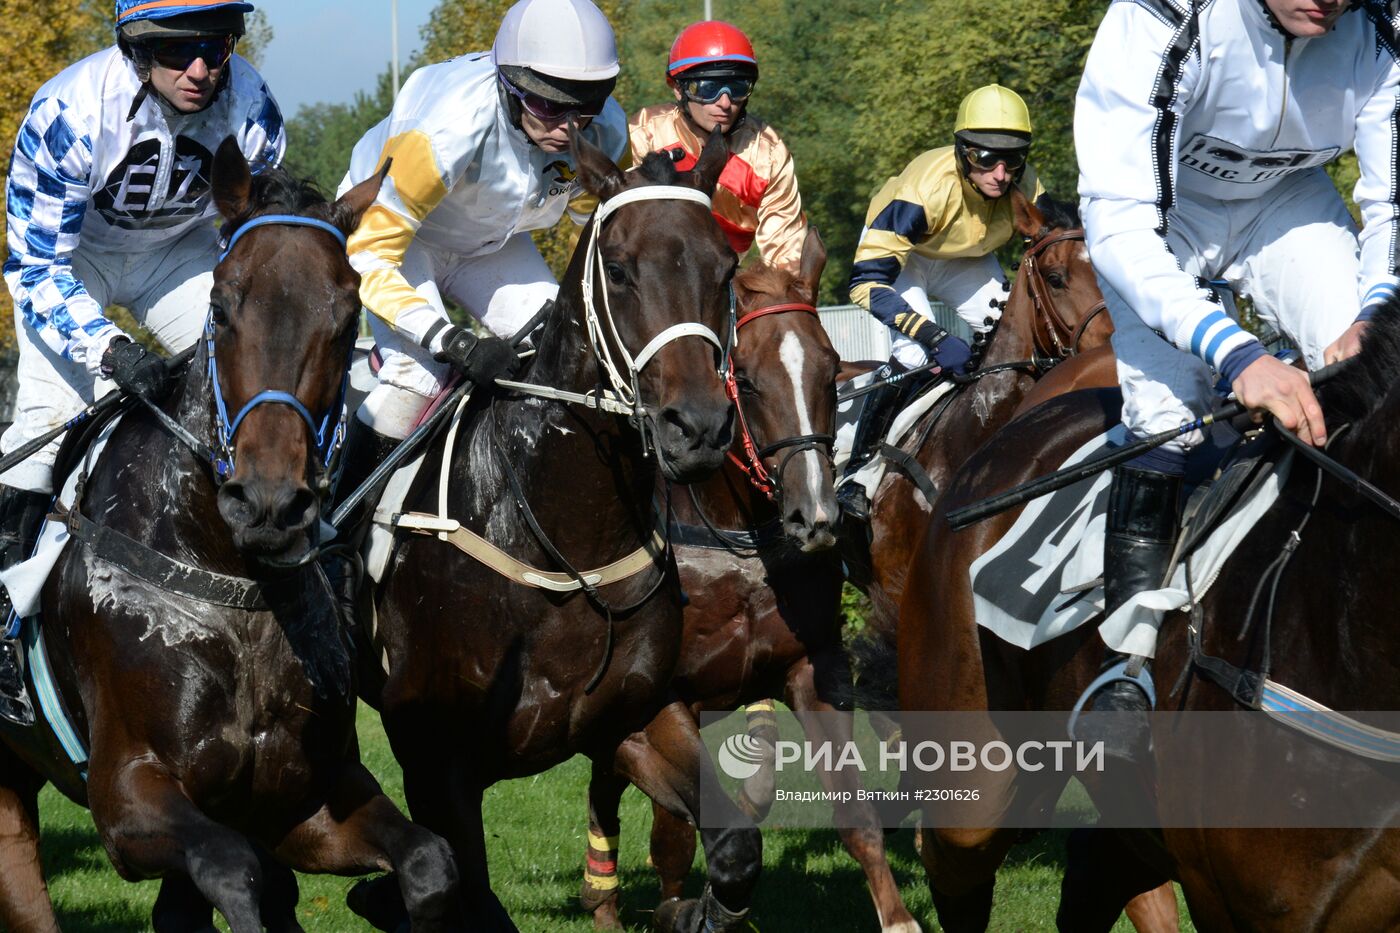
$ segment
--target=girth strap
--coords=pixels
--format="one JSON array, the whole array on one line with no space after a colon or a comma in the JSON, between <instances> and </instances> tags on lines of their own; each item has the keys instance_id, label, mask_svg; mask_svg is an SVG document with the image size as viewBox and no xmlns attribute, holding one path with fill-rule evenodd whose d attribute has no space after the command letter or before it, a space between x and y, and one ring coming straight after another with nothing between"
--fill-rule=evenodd
<instances>
[{"instance_id":1,"label":"girth strap","mask_svg":"<svg viewBox=\"0 0 1400 933\"><path fill-rule=\"evenodd\" d=\"M64 523L71 536L91 549L95 556L162 590L207 603L250 611L269 609L262 584L251 579L217 573L178 561L106 526L99 525L82 515L76 507L49 515L50 519Z\"/></svg>"},{"instance_id":2,"label":"girth strap","mask_svg":"<svg viewBox=\"0 0 1400 933\"><path fill-rule=\"evenodd\" d=\"M937 488L915 456L896 446L885 442L878 447L880 455L901 471L920 490L927 502L932 505L937 499Z\"/></svg>"},{"instance_id":3,"label":"girth strap","mask_svg":"<svg viewBox=\"0 0 1400 933\"><path fill-rule=\"evenodd\" d=\"M461 525L459 521L421 512L409 512L391 515L375 514L376 522L426 535L436 535L499 574L521 585L558 592L570 592L582 589L584 584L597 587L624 580L656 565L665 548L665 540L660 531L654 531L650 540L640 548L604 567L579 572L583 583L568 573L545 571L519 560Z\"/></svg>"}]
</instances>

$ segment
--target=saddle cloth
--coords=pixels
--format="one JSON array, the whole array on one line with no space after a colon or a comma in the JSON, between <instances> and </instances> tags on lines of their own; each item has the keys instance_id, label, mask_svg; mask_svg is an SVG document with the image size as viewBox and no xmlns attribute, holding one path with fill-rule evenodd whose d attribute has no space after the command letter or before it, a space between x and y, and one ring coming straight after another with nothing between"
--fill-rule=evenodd
<instances>
[{"instance_id":1,"label":"saddle cloth","mask_svg":"<svg viewBox=\"0 0 1400 933\"><path fill-rule=\"evenodd\" d=\"M1104 471L1030 502L1004 537L970 566L977 624L1017 647L1029 649L1071 631L1102 614L1104 606L1102 579L1107 503L1112 471ZM1195 600L1199 601L1216 579L1226 560L1278 497L1292 462L1291 452L1283 455L1252 487L1252 491L1177 564L1168 585L1159 590L1140 593L1099 624L1100 635L1109 647L1124 654L1153 655L1157 632L1165 613L1187 607L1193 600L1186 583L1188 561ZM1120 425L1081 447L1062 466L1069 466L1125 441L1125 429Z\"/></svg>"},{"instance_id":2,"label":"saddle cloth","mask_svg":"<svg viewBox=\"0 0 1400 933\"><path fill-rule=\"evenodd\" d=\"M885 443L896 447L909 435L921 417L953 388L953 384L945 380L936 384L918 396L896 414L884 439ZM842 475L851 456L858 422L863 413L866 400L871 396L867 395L838 403L836 420L836 437L833 453L833 461L838 478ZM838 485L857 481L865 486L867 500L871 502L887 468L887 459L878 453L867 464L851 476L839 480ZM879 369L852 378L842 388L847 391L869 385L875 381Z\"/></svg>"}]
</instances>

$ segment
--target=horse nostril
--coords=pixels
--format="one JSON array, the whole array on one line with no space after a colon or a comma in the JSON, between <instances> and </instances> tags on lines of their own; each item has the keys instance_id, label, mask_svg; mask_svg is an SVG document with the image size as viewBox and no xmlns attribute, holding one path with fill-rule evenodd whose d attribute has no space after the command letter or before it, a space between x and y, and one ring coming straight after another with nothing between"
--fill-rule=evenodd
<instances>
[{"instance_id":1,"label":"horse nostril","mask_svg":"<svg viewBox=\"0 0 1400 933\"><path fill-rule=\"evenodd\" d=\"M220 488L217 495L219 510L227 520L240 524L250 524L253 508L248 498L248 492L243 482L233 481L228 481Z\"/></svg>"},{"instance_id":2,"label":"horse nostril","mask_svg":"<svg viewBox=\"0 0 1400 933\"><path fill-rule=\"evenodd\" d=\"M308 487L301 487L295 490L278 512L277 528L286 529L297 529L307 527L317 517L318 499Z\"/></svg>"}]
</instances>

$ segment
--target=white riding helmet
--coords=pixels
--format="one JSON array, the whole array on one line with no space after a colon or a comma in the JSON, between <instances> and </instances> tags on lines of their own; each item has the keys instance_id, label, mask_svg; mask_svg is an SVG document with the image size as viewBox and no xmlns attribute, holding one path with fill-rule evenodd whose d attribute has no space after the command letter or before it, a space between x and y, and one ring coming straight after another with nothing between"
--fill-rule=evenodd
<instances>
[{"instance_id":1,"label":"white riding helmet","mask_svg":"<svg viewBox=\"0 0 1400 933\"><path fill-rule=\"evenodd\" d=\"M614 33L605 15L591 0L520 0L505 13L493 45L493 61L502 76L519 89L565 103L578 103L590 98L605 99L611 91L620 70Z\"/></svg>"}]
</instances>

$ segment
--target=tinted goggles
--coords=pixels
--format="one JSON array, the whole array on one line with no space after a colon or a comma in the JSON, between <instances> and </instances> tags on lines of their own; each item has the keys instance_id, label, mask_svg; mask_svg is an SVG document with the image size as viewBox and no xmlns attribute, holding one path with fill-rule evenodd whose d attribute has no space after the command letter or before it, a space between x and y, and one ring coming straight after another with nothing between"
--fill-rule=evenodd
<instances>
[{"instance_id":1,"label":"tinted goggles","mask_svg":"<svg viewBox=\"0 0 1400 933\"><path fill-rule=\"evenodd\" d=\"M177 39L152 42L148 47L154 62L165 68L182 72L191 67L196 59L202 59L209 70L216 70L227 64L236 43L236 36L226 36L190 39Z\"/></svg>"},{"instance_id":2,"label":"tinted goggles","mask_svg":"<svg viewBox=\"0 0 1400 933\"><path fill-rule=\"evenodd\" d=\"M963 151L970 165L980 170L989 171L994 170L998 163L1004 163L1008 171L1014 172L1022 168L1026 162L1026 150L996 150L970 146L966 146Z\"/></svg>"},{"instance_id":3,"label":"tinted goggles","mask_svg":"<svg viewBox=\"0 0 1400 933\"><path fill-rule=\"evenodd\" d=\"M679 84L684 94L688 99L704 104L710 104L719 100L723 95L728 94L732 102L741 103L747 100L751 94L755 81L751 78L729 76L720 77L680 79Z\"/></svg>"},{"instance_id":4,"label":"tinted goggles","mask_svg":"<svg viewBox=\"0 0 1400 933\"><path fill-rule=\"evenodd\" d=\"M510 94L520 101L522 107L533 116L546 123L557 124L572 116L581 121L597 117L601 112L606 102L606 98L595 102L588 102L578 105L556 102L532 93L521 90L502 77L500 82Z\"/></svg>"}]
</instances>

